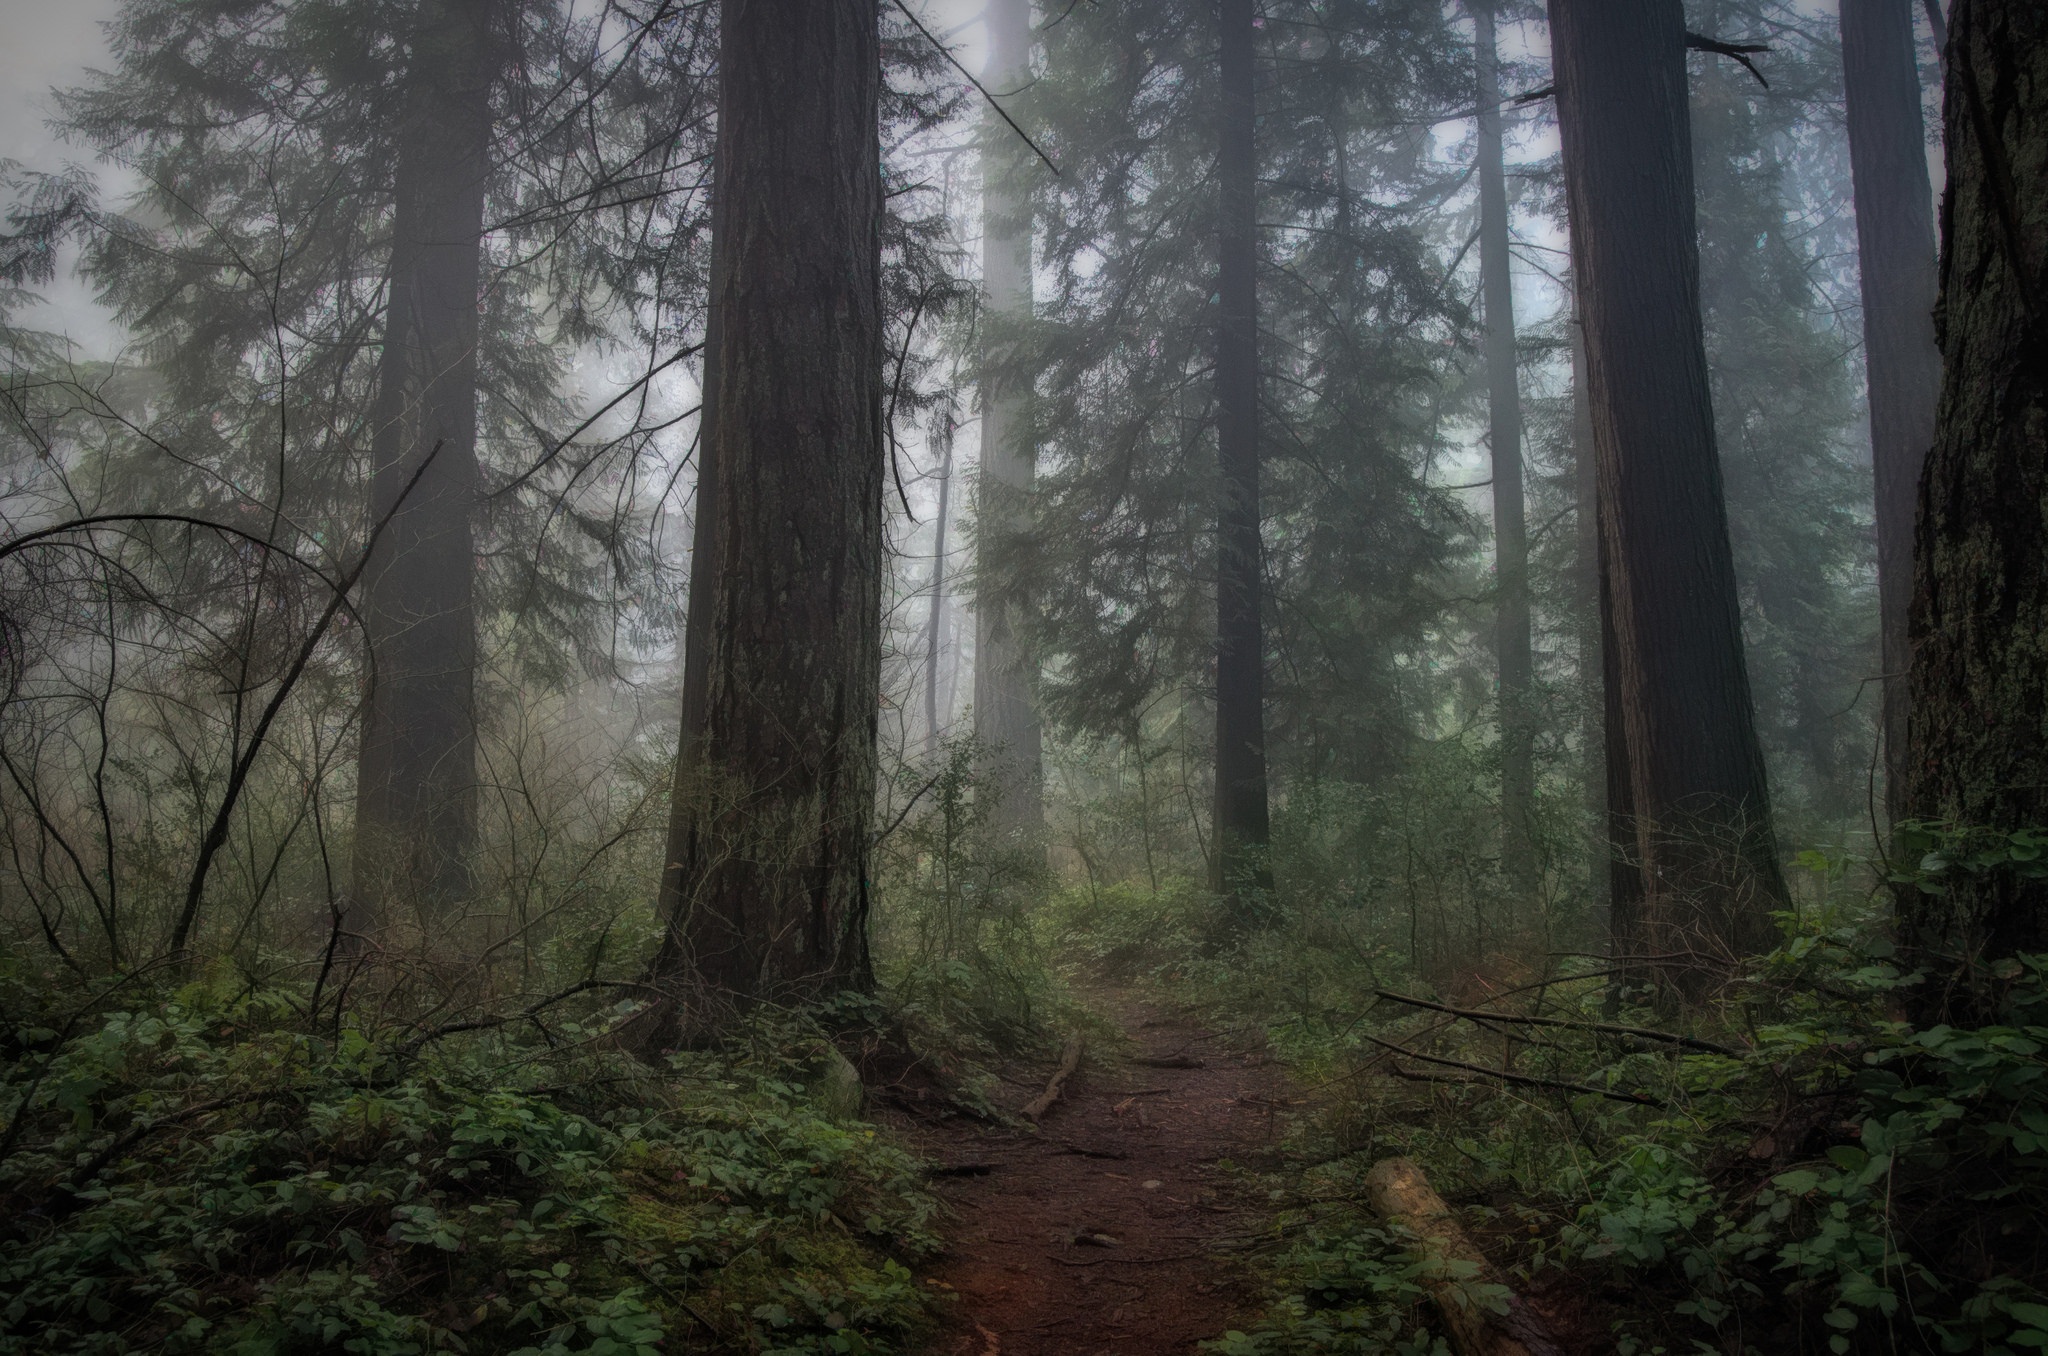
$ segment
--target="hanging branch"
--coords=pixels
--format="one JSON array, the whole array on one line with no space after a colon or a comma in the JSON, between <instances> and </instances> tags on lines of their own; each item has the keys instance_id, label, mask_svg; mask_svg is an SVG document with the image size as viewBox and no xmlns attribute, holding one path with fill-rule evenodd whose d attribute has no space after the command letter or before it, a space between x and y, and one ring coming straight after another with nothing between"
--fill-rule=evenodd
<instances>
[{"instance_id":1,"label":"hanging branch","mask_svg":"<svg viewBox=\"0 0 2048 1356\"><path fill-rule=\"evenodd\" d=\"M1730 1047L1688 1036L1632 1026L1580 1021L1554 1017L1528 1016L1457 1008L1381 989L1374 992L1378 998L1469 1020L1588 1031L1662 1042L1729 1057L1739 1057L1742 1052Z\"/></svg>"},{"instance_id":2,"label":"hanging branch","mask_svg":"<svg viewBox=\"0 0 2048 1356\"><path fill-rule=\"evenodd\" d=\"M212 861L226 842L235 806L272 723L291 694L337 614L345 607L348 595L368 565L378 540L438 455L444 443L437 441L413 472L390 509L377 521L355 564L331 586L333 595L251 732L250 741L233 766L222 801L205 836L170 943L169 956L178 958L185 951L203 896Z\"/></svg>"},{"instance_id":3,"label":"hanging branch","mask_svg":"<svg viewBox=\"0 0 2048 1356\"><path fill-rule=\"evenodd\" d=\"M1745 67L1761 86L1769 90L1769 84L1758 68L1749 58L1751 54L1764 53L1771 50L1767 44L1747 44L1723 42L1688 30L1685 35L1685 48L1730 57Z\"/></svg>"},{"instance_id":4,"label":"hanging branch","mask_svg":"<svg viewBox=\"0 0 2048 1356\"><path fill-rule=\"evenodd\" d=\"M1061 172L1049 155L1041 148L1001 106L991 93L954 56L950 49L925 26L904 0L894 0L895 5L911 23L980 94L987 103L1052 172L1058 178Z\"/></svg>"}]
</instances>

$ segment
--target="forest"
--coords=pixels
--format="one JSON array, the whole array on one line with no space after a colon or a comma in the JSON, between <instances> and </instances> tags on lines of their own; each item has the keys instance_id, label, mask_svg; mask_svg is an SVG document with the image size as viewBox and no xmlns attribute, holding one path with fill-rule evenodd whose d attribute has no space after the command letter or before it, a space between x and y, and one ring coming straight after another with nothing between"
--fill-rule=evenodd
<instances>
[{"instance_id":1,"label":"forest","mask_svg":"<svg viewBox=\"0 0 2048 1356\"><path fill-rule=\"evenodd\" d=\"M2016 0L8 0L0 96L0 1354L627 1356L1671 1356L2048 1351L2048 4Z\"/></svg>"}]
</instances>

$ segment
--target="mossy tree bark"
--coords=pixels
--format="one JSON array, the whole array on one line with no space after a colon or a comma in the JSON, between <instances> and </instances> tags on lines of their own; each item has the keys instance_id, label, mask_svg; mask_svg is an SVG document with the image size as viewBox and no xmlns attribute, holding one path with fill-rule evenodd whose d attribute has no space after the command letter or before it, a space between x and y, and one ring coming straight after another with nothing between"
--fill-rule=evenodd
<instances>
[{"instance_id":1,"label":"mossy tree bark","mask_svg":"<svg viewBox=\"0 0 2048 1356\"><path fill-rule=\"evenodd\" d=\"M1752 708L1710 398L1700 305L1683 12L1679 0L1552 0L1550 18L1579 310L1583 323L1611 616L1611 659L1624 731L1642 895L1632 934L1668 960L1683 983L1696 989L1728 960L1766 947L1773 935L1768 913L1783 902L1764 766Z\"/></svg>"},{"instance_id":2,"label":"mossy tree bark","mask_svg":"<svg viewBox=\"0 0 2048 1356\"><path fill-rule=\"evenodd\" d=\"M670 913L651 975L664 1000L642 1031L643 1043L713 1035L733 1013L760 1001L801 1001L867 982L868 845L873 809L879 691L884 449L880 272L879 44L876 8L862 0L729 0L723 13L713 305L717 324L708 466L716 469L709 546L703 687L670 850Z\"/></svg>"},{"instance_id":3,"label":"mossy tree bark","mask_svg":"<svg viewBox=\"0 0 2048 1356\"><path fill-rule=\"evenodd\" d=\"M1906 807L1912 815L1990 834L2048 827L2048 286L2048 10L2034 0L1959 0L1950 13L1943 105L1950 178L1943 210L1938 327L1944 366L1934 445L1921 484L1915 558ZM1998 985L1986 965L2016 953L2048 951L2048 883L2009 868L1955 876L1939 896L1908 889L1901 898L1903 932L1916 957L1946 979L1921 998L1927 1015L1974 1021L1996 1016Z\"/></svg>"},{"instance_id":4,"label":"mossy tree bark","mask_svg":"<svg viewBox=\"0 0 2048 1356\"><path fill-rule=\"evenodd\" d=\"M388 301L373 417L371 521L390 520L364 575L363 615L371 665L362 717L349 927L356 932L389 932L408 910L426 926L467 893L477 813L474 681L476 660L474 515L479 481L476 439L478 317L486 186L490 172L491 98L506 44L501 0L427 0L409 53L403 127L399 130ZM405 489L426 457L431 462L407 495Z\"/></svg>"}]
</instances>

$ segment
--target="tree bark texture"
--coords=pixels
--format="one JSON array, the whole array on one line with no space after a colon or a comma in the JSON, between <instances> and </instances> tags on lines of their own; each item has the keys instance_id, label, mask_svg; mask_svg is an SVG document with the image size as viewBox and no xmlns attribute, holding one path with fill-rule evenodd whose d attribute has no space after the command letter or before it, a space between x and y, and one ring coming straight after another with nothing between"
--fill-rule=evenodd
<instances>
[{"instance_id":1,"label":"tree bark texture","mask_svg":"<svg viewBox=\"0 0 2048 1356\"><path fill-rule=\"evenodd\" d=\"M2048 327L2048 10L2033 0L1960 0L1950 11L1943 104L1950 179L1943 208L1938 325L1944 368L1935 440L1921 485L1912 612L1907 807L1914 816L1999 834L2048 827ZM1909 889L1902 898L1903 931L1920 959L1952 980L1925 1005L1959 1019L1988 1017L1996 1007L1982 962L2048 948L2048 883L2007 868L1954 875L1938 897Z\"/></svg>"},{"instance_id":2,"label":"tree bark texture","mask_svg":"<svg viewBox=\"0 0 2048 1356\"><path fill-rule=\"evenodd\" d=\"M1477 114L1477 166L1485 359L1488 379L1497 600L1496 645L1501 762L1502 870L1512 899L1521 905L1535 901L1539 879L1532 820L1535 792L1533 712L1530 705L1533 665L1522 456L1522 427L1501 115L1501 97L1492 0L1474 0Z\"/></svg>"},{"instance_id":3,"label":"tree bark texture","mask_svg":"<svg viewBox=\"0 0 2048 1356\"><path fill-rule=\"evenodd\" d=\"M1679 971L1689 983L1712 972L1711 962L1760 950L1772 939L1768 913L1783 901L1763 759L1752 710L1704 353L1682 9L1679 0L1553 0L1550 15L1578 302L1585 333L1602 530L1607 552L1614 655L1643 889L1638 932L1657 951L1706 961Z\"/></svg>"},{"instance_id":4,"label":"tree bark texture","mask_svg":"<svg viewBox=\"0 0 2048 1356\"><path fill-rule=\"evenodd\" d=\"M652 976L680 1011L653 1025L650 1037L710 1035L735 1011L759 1001L799 1001L867 981L868 842L873 811L880 659L881 501L884 468L878 108L880 75L877 10L863 0L729 0L723 12L718 189L713 221L716 337L708 466L715 470L702 715L695 727L694 775L678 788L675 903Z\"/></svg>"},{"instance_id":5,"label":"tree bark texture","mask_svg":"<svg viewBox=\"0 0 2048 1356\"><path fill-rule=\"evenodd\" d=\"M721 498L719 468L715 453L718 403L717 384L721 338L722 248L714 236L701 370L697 464L692 527L691 569L687 587L682 662L679 738L671 789L671 809L657 901L657 914L671 930L685 915L692 885L683 876L695 809L704 781L700 751L706 709L718 551L718 528ZM717 216L722 180L713 180L713 217Z\"/></svg>"},{"instance_id":6,"label":"tree bark texture","mask_svg":"<svg viewBox=\"0 0 2048 1356\"><path fill-rule=\"evenodd\" d=\"M1595 902L1609 897L1614 847L1609 824L1607 782L1608 759L1606 646L1601 641L1607 620L1602 580L1597 482L1582 329L1575 319L1572 326L1573 455L1576 508L1574 576L1578 651L1581 769L1588 842L1588 894Z\"/></svg>"},{"instance_id":7,"label":"tree bark texture","mask_svg":"<svg viewBox=\"0 0 2048 1356\"><path fill-rule=\"evenodd\" d=\"M1931 190L1927 170L1912 0L1842 0L1841 21L1845 94L1857 223L1876 515L1883 703L1881 724L1888 807L1892 819L1902 817L1908 696L1908 622L1911 604L1913 535L1921 468L1933 440L1942 361L1935 341L1936 251Z\"/></svg>"},{"instance_id":8,"label":"tree bark texture","mask_svg":"<svg viewBox=\"0 0 2048 1356\"><path fill-rule=\"evenodd\" d=\"M362 718L349 926L356 931L389 929L410 909L425 923L467 894L477 812L474 676L476 660L474 515L479 484L476 433L478 315L486 186L490 170L491 96L501 57L498 0L428 0L409 56L404 121L398 133L388 302L372 424L371 521L390 520L364 575L363 615L371 664ZM409 494L399 501L424 457L432 460Z\"/></svg>"},{"instance_id":9,"label":"tree bark texture","mask_svg":"<svg viewBox=\"0 0 2048 1356\"><path fill-rule=\"evenodd\" d=\"M1253 61L1255 39L1254 0L1220 0L1220 35L1218 323L1216 349L1218 478L1216 724L1212 888L1233 901L1238 922L1250 922L1256 894L1270 887L1267 766L1263 717L1264 649L1261 610L1263 562L1260 535L1259 369L1256 290L1256 110Z\"/></svg>"},{"instance_id":10,"label":"tree bark texture","mask_svg":"<svg viewBox=\"0 0 2048 1356\"><path fill-rule=\"evenodd\" d=\"M978 549L1026 524L1036 461L1030 401L1033 375L1018 370L1008 334L1028 322L1032 311L1032 212L1028 187L1036 160L1009 126L991 112L983 127L983 286L987 313L980 379L981 431L976 532ZM977 599L973 707L974 734L981 749L977 781L998 799L987 821L998 837L1035 841L1043 832L1042 732L1034 688L1035 666L1018 641L1014 604L1000 601L992 588ZM1004 102L1030 84L1031 0L989 0L986 15L989 49L984 86Z\"/></svg>"}]
</instances>

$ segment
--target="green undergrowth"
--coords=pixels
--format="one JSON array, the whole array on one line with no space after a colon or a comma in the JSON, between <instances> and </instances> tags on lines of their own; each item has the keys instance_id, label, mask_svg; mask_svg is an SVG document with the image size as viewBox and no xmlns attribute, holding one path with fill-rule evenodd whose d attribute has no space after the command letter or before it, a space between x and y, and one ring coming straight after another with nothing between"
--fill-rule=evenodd
<instances>
[{"instance_id":1,"label":"green undergrowth","mask_svg":"<svg viewBox=\"0 0 2048 1356\"><path fill-rule=\"evenodd\" d=\"M1364 1176L1372 1164L1394 1153L1415 1157L1518 1290L1555 1316L1569 1343L1621 1353L1976 1352L2016 1356L2048 1347L2048 960L2025 958L2002 966L2007 1024L1971 1030L1907 1023L1904 998L1924 977L1903 970L1888 946L1883 901L1841 899L1782 919L1783 945L1732 979L1719 1001L1678 1021L1616 999L1596 961L1568 961L1536 977L1415 972L1359 918L1333 907L1285 913L1273 928L1223 955L1204 942L1214 907L1179 889L1065 900L1067 922L1094 939L1094 959L1121 966L1238 1028L1257 1027L1287 1063L1310 1106L1294 1128L1285 1168L1262 1177L1277 1211L1258 1255L1270 1287L1260 1320L1209 1345L1227 1356L1337 1352L1415 1355L1444 1349L1418 1253L1365 1206ZM1373 997L1375 990L1567 1022L1543 1028L1470 1020ZM1507 1292L1454 1274L1472 1304L1498 1305ZM1690 1037L1694 1045L1594 1028L1605 1025Z\"/></svg>"},{"instance_id":2,"label":"green undergrowth","mask_svg":"<svg viewBox=\"0 0 2048 1356\"><path fill-rule=\"evenodd\" d=\"M265 990L232 997L198 984L70 1025L45 1016L12 1025L0 1074L0 1352L354 1353L393 1356L440 1351L548 1356L651 1356L655 1352L876 1353L900 1350L928 1317L909 1265L936 1245L921 1165L869 1126L830 1117L807 1091L818 1067L819 1038L786 1020L719 1055L680 1055L658 1070L588 1040L613 1014L425 1038L420 1028L375 1032L349 1021L308 1032L302 994ZM19 989L6 995L18 1014L34 997Z\"/></svg>"}]
</instances>

